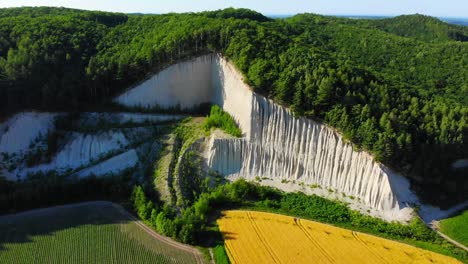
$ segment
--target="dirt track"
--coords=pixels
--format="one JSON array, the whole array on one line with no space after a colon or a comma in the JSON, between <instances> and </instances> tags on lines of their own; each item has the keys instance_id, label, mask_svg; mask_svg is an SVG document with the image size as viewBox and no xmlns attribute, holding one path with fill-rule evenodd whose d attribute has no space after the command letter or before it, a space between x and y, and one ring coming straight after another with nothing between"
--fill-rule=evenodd
<instances>
[{"instance_id":1,"label":"dirt track","mask_svg":"<svg viewBox=\"0 0 468 264\"><path fill-rule=\"evenodd\" d=\"M466 251L468 251L468 247L467 247L451 238L440 231L439 221L432 221L432 223L428 226L436 232L442 237L453 244L465 250Z\"/></svg>"},{"instance_id":2,"label":"dirt track","mask_svg":"<svg viewBox=\"0 0 468 264\"><path fill-rule=\"evenodd\" d=\"M154 237L154 238L171 246L179 249L193 254L197 262L197 263L201 264L205 263L205 262L202 255L201 254L197 249L187 245L177 242L170 238L161 235L157 233L153 230L147 226L141 221L132 215L121 206L117 204L112 204L112 205L130 220L134 221L134 222L149 234Z\"/></svg>"}]
</instances>

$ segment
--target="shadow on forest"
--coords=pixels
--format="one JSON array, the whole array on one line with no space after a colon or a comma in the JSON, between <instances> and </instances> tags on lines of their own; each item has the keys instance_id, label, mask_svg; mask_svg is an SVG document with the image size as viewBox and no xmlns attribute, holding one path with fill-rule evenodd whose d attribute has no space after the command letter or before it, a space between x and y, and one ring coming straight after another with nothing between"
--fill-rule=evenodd
<instances>
[{"instance_id":1,"label":"shadow on forest","mask_svg":"<svg viewBox=\"0 0 468 264\"><path fill-rule=\"evenodd\" d=\"M5 247L6 244L34 243L33 238L37 236L54 236L56 232L87 225L98 225L119 224L131 221L127 216L114 207L112 203L103 201L90 202L60 206L51 208L39 209L11 215L0 216L0 253L8 248Z\"/></svg>"}]
</instances>

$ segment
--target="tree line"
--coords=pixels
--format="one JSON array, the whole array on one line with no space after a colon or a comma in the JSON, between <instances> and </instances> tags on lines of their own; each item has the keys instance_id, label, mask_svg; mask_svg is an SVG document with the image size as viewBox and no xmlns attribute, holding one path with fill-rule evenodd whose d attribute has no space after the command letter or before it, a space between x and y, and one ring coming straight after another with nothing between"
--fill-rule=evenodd
<instances>
[{"instance_id":1,"label":"tree line","mask_svg":"<svg viewBox=\"0 0 468 264\"><path fill-rule=\"evenodd\" d=\"M344 203L330 200L314 195L306 195L300 192L292 193L285 193L274 188L239 179L235 182L217 185L201 193L197 199L179 211L161 202L153 194L153 189L147 190L138 184L134 187L131 200L134 210L145 223L153 227L160 233L185 243L213 247L223 241L210 240L220 234L213 230L213 219L218 217L222 210L244 208L283 214L314 220L393 239L426 248L464 260L468 259L468 253L448 243L425 225L420 219L416 218L408 225L395 222L390 223L380 219L364 215L351 209Z\"/></svg>"}]
</instances>

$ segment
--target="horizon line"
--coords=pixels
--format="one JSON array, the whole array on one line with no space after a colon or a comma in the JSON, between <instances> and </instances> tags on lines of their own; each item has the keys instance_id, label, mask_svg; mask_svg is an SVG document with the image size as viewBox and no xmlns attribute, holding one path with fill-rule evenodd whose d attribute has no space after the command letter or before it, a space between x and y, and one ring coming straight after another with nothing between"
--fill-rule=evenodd
<instances>
[{"instance_id":1,"label":"horizon line","mask_svg":"<svg viewBox=\"0 0 468 264\"><path fill-rule=\"evenodd\" d=\"M322 13L306 12L302 12L304 13L286 14L282 14L266 13L262 15L269 16L293 16L298 14L302 14L306 13L313 14L328 16L347 16L368 17L393 17L407 15L417 15L417 14L421 15L434 17L439 18L449 18L464 19L468 19L468 15L467 17L447 16L441 16L429 15L420 13L402 14L344 14L336 13L338 14L330 13Z\"/></svg>"},{"instance_id":2,"label":"horizon line","mask_svg":"<svg viewBox=\"0 0 468 264\"><path fill-rule=\"evenodd\" d=\"M395 17L405 15L416 15L416 14L434 17L439 18L464 19L468 19L468 16L464 17L460 16L442 15L432 15L420 13L416 12L417 13L403 14L405 13L397 14L363 14L355 13L357 14L335 13L321 13L313 12L291 13L283 13L285 14L277 13L264 13L248 8L243 8L257 12L266 16L292 16L300 14L314 14L326 16L345 16L368 17ZM63 8L79 10L88 11L95 11L115 13L132 14L137 14L160 15L174 13L178 14L189 13L196 13L214 11L221 10L235 7L228 7L220 9L214 10L193 11L179 12L174 11L162 13L144 12L128 12L110 11L95 9L86 9L70 7L62 6L34 6L30 6L3 7L0 7L0 9L19 8L29 7L33 8L38 7ZM239 9L238 7L234 9Z\"/></svg>"}]
</instances>

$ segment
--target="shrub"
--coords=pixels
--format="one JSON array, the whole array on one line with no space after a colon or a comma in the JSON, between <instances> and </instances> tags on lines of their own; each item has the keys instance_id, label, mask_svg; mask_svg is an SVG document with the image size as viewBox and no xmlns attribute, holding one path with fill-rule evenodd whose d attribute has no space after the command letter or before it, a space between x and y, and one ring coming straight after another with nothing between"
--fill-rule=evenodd
<instances>
[{"instance_id":1,"label":"shrub","mask_svg":"<svg viewBox=\"0 0 468 264\"><path fill-rule=\"evenodd\" d=\"M225 112L218 106L214 105L211 109L210 114L205 121L204 126L204 130L208 131L212 128L219 128L227 133L232 135L236 137L241 137L242 133L240 129L237 125L235 121L229 114Z\"/></svg>"}]
</instances>

